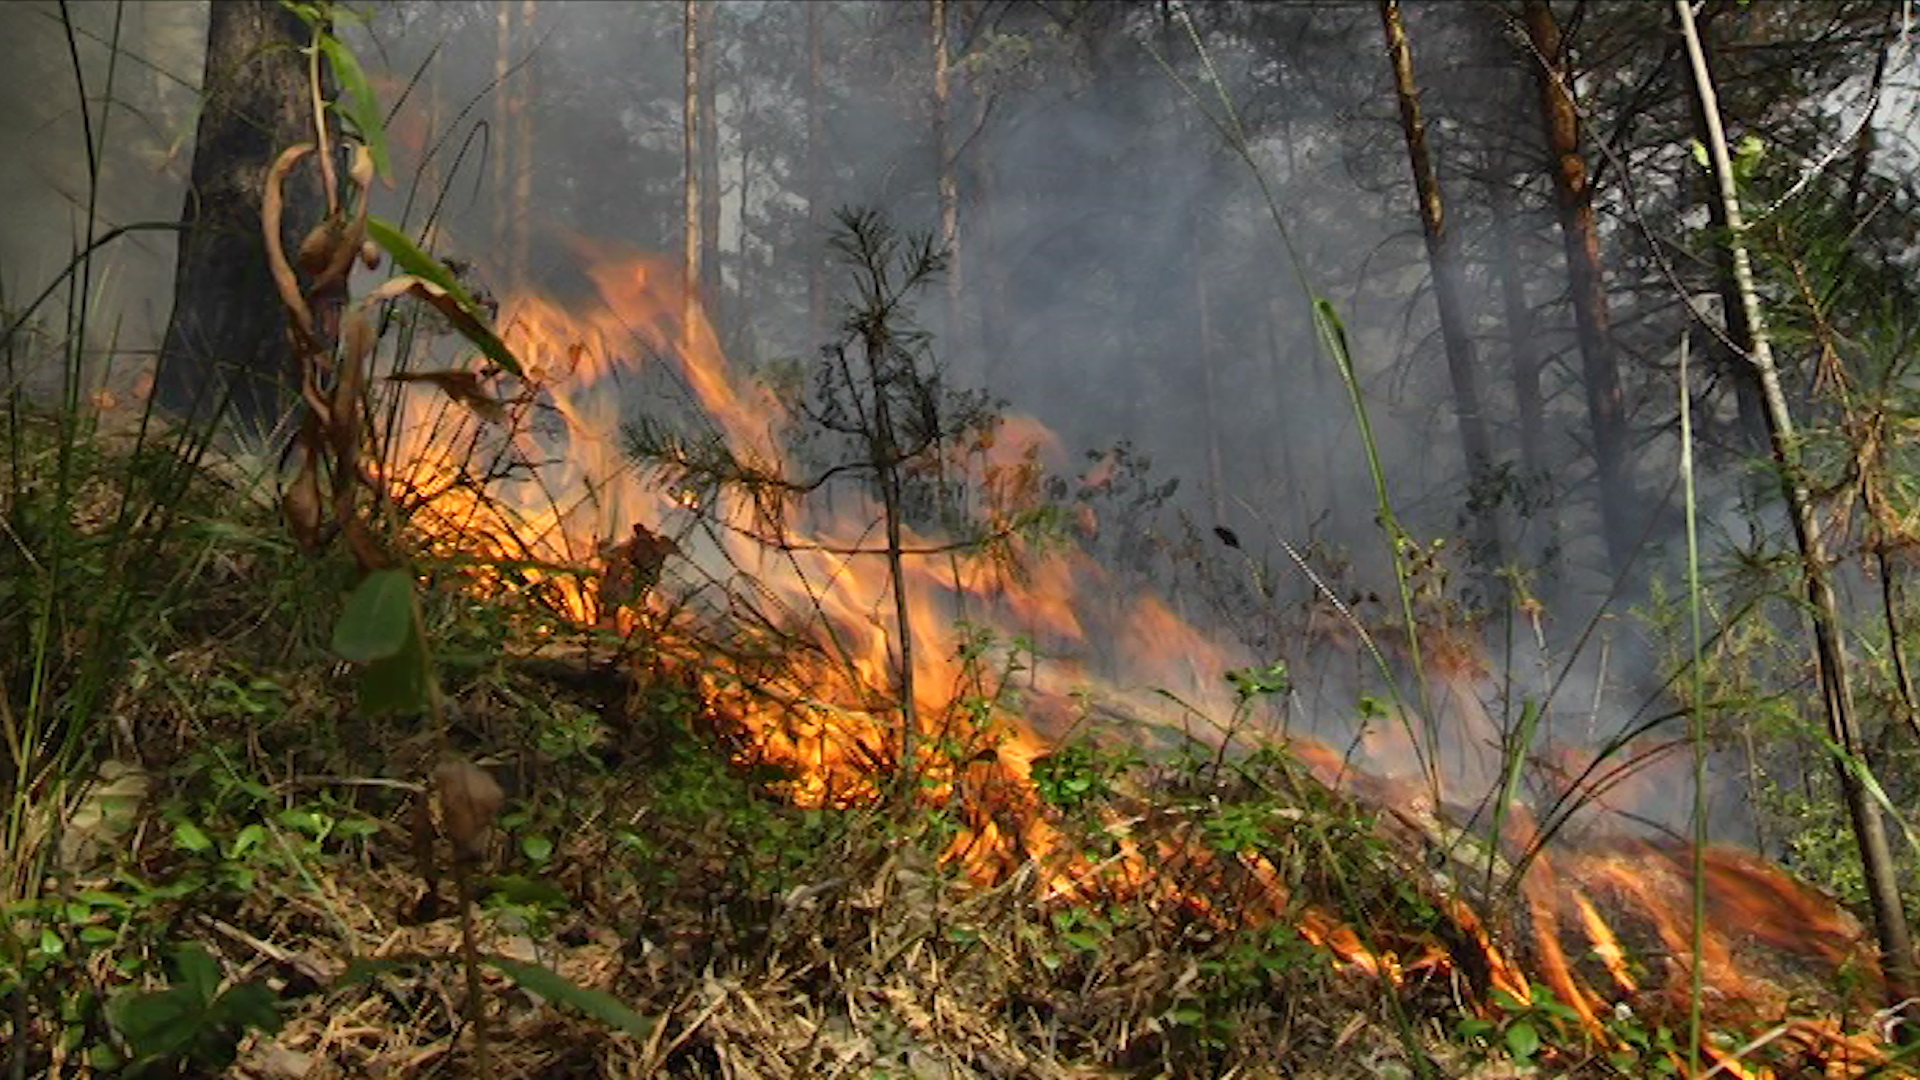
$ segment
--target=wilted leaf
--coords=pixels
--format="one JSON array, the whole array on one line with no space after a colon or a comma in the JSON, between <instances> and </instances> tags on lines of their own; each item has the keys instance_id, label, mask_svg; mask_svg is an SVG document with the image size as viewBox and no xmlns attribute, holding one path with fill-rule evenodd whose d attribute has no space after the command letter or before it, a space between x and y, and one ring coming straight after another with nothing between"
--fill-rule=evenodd
<instances>
[{"instance_id":1,"label":"wilted leaf","mask_svg":"<svg viewBox=\"0 0 1920 1080\"><path fill-rule=\"evenodd\" d=\"M347 220L342 212L335 212L313 228L302 241L296 253L296 266L310 276L317 276L340 257L340 250L350 231ZM356 239L353 243L356 250L359 243Z\"/></svg>"},{"instance_id":2,"label":"wilted leaf","mask_svg":"<svg viewBox=\"0 0 1920 1080\"><path fill-rule=\"evenodd\" d=\"M459 858L474 858L480 854L485 837L504 800L504 792L488 772L464 760L454 759L442 763L435 769L434 784L439 796L444 829Z\"/></svg>"},{"instance_id":3,"label":"wilted leaf","mask_svg":"<svg viewBox=\"0 0 1920 1080\"><path fill-rule=\"evenodd\" d=\"M426 382L438 388L449 397L470 409L484 420L495 423L503 423L506 418L505 407L499 400L486 393L479 373L466 370L441 370L433 371L400 372L390 375L389 380L397 382Z\"/></svg>"},{"instance_id":4,"label":"wilted leaf","mask_svg":"<svg viewBox=\"0 0 1920 1080\"><path fill-rule=\"evenodd\" d=\"M413 578L406 570L395 568L371 572L350 595L333 632L332 649L344 659L358 663L366 663L397 655L407 644L413 628L412 601Z\"/></svg>"},{"instance_id":5,"label":"wilted leaf","mask_svg":"<svg viewBox=\"0 0 1920 1080\"><path fill-rule=\"evenodd\" d=\"M511 352L480 319L480 306L441 262L422 251L394 226L377 217L370 217L367 222L368 235L386 251L406 274L436 285L453 303L459 315L449 314L449 319L457 330L504 370L516 376L523 375L523 368Z\"/></svg>"},{"instance_id":6,"label":"wilted leaf","mask_svg":"<svg viewBox=\"0 0 1920 1080\"><path fill-rule=\"evenodd\" d=\"M313 551L320 546L323 508L317 464L309 453L302 462L300 471L283 496L282 509L290 530L303 549Z\"/></svg>"}]
</instances>

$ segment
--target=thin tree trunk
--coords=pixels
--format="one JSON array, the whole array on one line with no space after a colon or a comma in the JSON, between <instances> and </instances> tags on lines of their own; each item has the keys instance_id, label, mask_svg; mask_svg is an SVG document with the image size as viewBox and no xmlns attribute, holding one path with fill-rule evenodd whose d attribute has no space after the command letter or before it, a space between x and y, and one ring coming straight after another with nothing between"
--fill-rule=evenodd
<instances>
[{"instance_id":1,"label":"thin tree trunk","mask_svg":"<svg viewBox=\"0 0 1920 1080\"><path fill-rule=\"evenodd\" d=\"M822 110L822 40L819 3L805 5L805 26L807 57L806 107L807 135L805 165L805 188L807 203L807 236L802 248L806 255L808 330L807 345L812 347L823 343L826 331L826 307L823 206L825 201L821 166L825 137Z\"/></svg>"},{"instance_id":2,"label":"thin tree trunk","mask_svg":"<svg viewBox=\"0 0 1920 1080\"><path fill-rule=\"evenodd\" d=\"M950 121L951 103L950 66L946 0L930 0L930 22L933 59L933 88L932 121L936 159L940 241L947 254L948 262L945 281L945 333L950 343L957 343L960 335L962 267L958 221L958 189L955 151L951 144Z\"/></svg>"},{"instance_id":3,"label":"thin tree trunk","mask_svg":"<svg viewBox=\"0 0 1920 1080\"><path fill-rule=\"evenodd\" d=\"M314 139L309 72L300 51L311 36L302 22L275 0L221 0L210 5L203 82L204 104L198 120L188 191L181 217L188 226L178 245L173 305L156 372L155 395L160 407L189 417L208 418L226 390L233 422L243 430L265 431L279 416L293 378L284 311L269 272L261 228L261 178L281 149ZM303 236L325 216L325 197L315 169L303 165L289 177L282 238L287 251L296 250Z\"/></svg>"},{"instance_id":4,"label":"thin tree trunk","mask_svg":"<svg viewBox=\"0 0 1920 1080\"><path fill-rule=\"evenodd\" d=\"M513 174L511 271L509 279L518 290L528 285L529 274L532 180L538 158L532 121L532 102L535 96L535 65L524 65L518 80L519 85L511 96L515 124L510 142ZM534 38L536 0L521 0L519 36L529 49Z\"/></svg>"},{"instance_id":5,"label":"thin tree trunk","mask_svg":"<svg viewBox=\"0 0 1920 1080\"><path fill-rule=\"evenodd\" d=\"M493 204L492 251L502 253L510 252L509 201L510 166L508 145L511 126L511 93L507 85L510 68L512 0L495 0L495 115L489 139L492 162L492 200ZM502 273L510 272L510 266L501 266ZM510 256L502 261L510 263Z\"/></svg>"},{"instance_id":6,"label":"thin tree trunk","mask_svg":"<svg viewBox=\"0 0 1920 1080\"><path fill-rule=\"evenodd\" d=\"M1509 342L1510 376L1514 389L1519 425L1519 450L1524 472L1536 473L1546 468L1541 376L1542 362L1534 333L1533 314L1517 259L1511 220L1517 209L1506 183L1510 170L1491 176L1487 185L1495 275L1498 279Z\"/></svg>"},{"instance_id":7,"label":"thin tree trunk","mask_svg":"<svg viewBox=\"0 0 1920 1080\"><path fill-rule=\"evenodd\" d=\"M1714 248L1716 280L1725 326L1725 339L1715 336L1708 351L1716 370L1730 381L1734 388L1741 450L1759 453L1767 444L1765 412L1759 380L1753 366L1747 359L1753 352L1752 334L1735 279L1732 245L1717 242ZM1724 202L1711 192L1706 200L1711 230L1717 235L1725 235L1729 228ZM1689 102L1696 135L1702 145L1706 145L1709 123L1697 94Z\"/></svg>"},{"instance_id":8,"label":"thin tree trunk","mask_svg":"<svg viewBox=\"0 0 1920 1080\"><path fill-rule=\"evenodd\" d=\"M1484 571L1498 566L1503 557L1492 447L1478 386L1478 357L1462 298L1464 276L1457 245L1447 226L1440 187L1427 144L1427 135L1413 72L1411 53L1397 0L1380 0L1380 14L1397 96L1430 267L1458 425L1468 473L1466 512L1473 521L1475 564Z\"/></svg>"},{"instance_id":9,"label":"thin tree trunk","mask_svg":"<svg viewBox=\"0 0 1920 1080\"><path fill-rule=\"evenodd\" d=\"M1613 344L1587 165L1580 148L1579 125L1572 94L1570 66L1565 62L1560 31L1546 0L1525 0L1524 12L1548 143L1570 283L1584 387L1598 479L1601 528L1611 569L1618 575L1626 570L1638 541L1637 509L1627 455L1629 448L1624 402Z\"/></svg>"},{"instance_id":10,"label":"thin tree trunk","mask_svg":"<svg viewBox=\"0 0 1920 1080\"><path fill-rule=\"evenodd\" d=\"M702 309L710 325L719 333L724 320L723 270L720 252L721 189L719 163L720 146L717 101L718 80L714 77L715 53L711 39L716 9L708 2L700 10L701 31L697 45L699 53L699 167L701 235L702 246L700 288Z\"/></svg>"},{"instance_id":11,"label":"thin tree trunk","mask_svg":"<svg viewBox=\"0 0 1920 1080\"><path fill-rule=\"evenodd\" d=\"M1920 1007L1908 1001L1920 993L1920 973L1916 973L1913 942L1898 889L1895 866L1880 805L1855 770L1868 767L1856 723L1838 602L1827 574L1829 559L1802 469L1796 435L1774 362L1743 233L1744 227L1713 83L1688 0L1675 0L1674 8L1686 44L1694 86L1706 128L1706 141L1727 226L1735 283L1751 336L1751 359L1763 393L1768 431L1802 558L1829 735L1845 759L1835 761L1838 779L1851 819L1879 941L1887 999L1899 1007L1909 1025L1920 1023Z\"/></svg>"},{"instance_id":12,"label":"thin tree trunk","mask_svg":"<svg viewBox=\"0 0 1920 1080\"><path fill-rule=\"evenodd\" d=\"M683 118L683 234L681 346L683 354L694 339L693 329L698 310L698 288L701 277L702 235L699 144L701 95L699 86L700 64L699 32L700 0L683 0L683 53L684 75Z\"/></svg>"}]
</instances>

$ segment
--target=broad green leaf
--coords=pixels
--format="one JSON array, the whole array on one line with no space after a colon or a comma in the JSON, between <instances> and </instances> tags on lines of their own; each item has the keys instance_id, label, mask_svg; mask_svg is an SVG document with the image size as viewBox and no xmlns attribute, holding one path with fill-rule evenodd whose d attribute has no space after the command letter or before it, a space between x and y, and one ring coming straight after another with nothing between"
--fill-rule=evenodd
<instances>
[{"instance_id":1,"label":"broad green leaf","mask_svg":"<svg viewBox=\"0 0 1920 1080\"><path fill-rule=\"evenodd\" d=\"M563 1003L609 1026L625 1032L640 1040L646 1040L652 1032L654 1021L637 1013L605 992L576 985L550 969L536 964L525 963L499 956L490 956L485 960L524 988L548 1000Z\"/></svg>"},{"instance_id":2,"label":"broad green leaf","mask_svg":"<svg viewBox=\"0 0 1920 1080\"><path fill-rule=\"evenodd\" d=\"M364 140L371 155L378 175L383 180L390 180L391 171L383 120L377 99L352 51L330 33L320 37L321 48L345 97L339 104L341 112L351 120L359 136Z\"/></svg>"},{"instance_id":3,"label":"broad green leaf","mask_svg":"<svg viewBox=\"0 0 1920 1080\"><path fill-rule=\"evenodd\" d=\"M383 219L370 216L367 222L367 233L406 273L437 285L456 301L469 318L453 321L456 328L488 357L510 374L521 376L524 370L509 349L484 325L479 305L442 263L419 248L401 231Z\"/></svg>"},{"instance_id":4,"label":"broad green leaf","mask_svg":"<svg viewBox=\"0 0 1920 1080\"><path fill-rule=\"evenodd\" d=\"M520 844L523 853L532 863L543 864L551 858L554 846L551 839L541 834L530 834L522 837Z\"/></svg>"},{"instance_id":5,"label":"broad green leaf","mask_svg":"<svg viewBox=\"0 0 1920 1080\"><path fill-rule=\"evenodd\" d=\"M413 631L412 596L413 581L409 571L396 568L376 571L368 575L350 595L333 631L332 649L344 659L358 663L367 663L394 656L405 648Z\"/></svg>"},{"instance_id":6,"label":"broad green leaf","mask_svg":"<svg viewBox=\"0 0 1920 1080\"><path fill-rule=\"evenodd\" d=\"M1540 1040L1537 1032L1533 1025L1526 1021L1519 1021L1510 1026L1505 1032L1505 1040L1508 1051L1514 1059L1524 1062L1532 1059L1540 1049Z\"/></svg>"},{"instance_id":7,"label":"broad green leaf","mask_svg":"<svg viewBox=\"0 0 1920 1080\"><path fill-rule=\"evenodd\" d=\"M176 846L183 850L195 853L202 853L212 849L213 843L206 833L193 823L188 821L176 822L173 832L173 840Z\"/></svg>"},{"instance_id":8,"label":"broad green leaf","mask_svg":"<svg viewBox=\"0 0 1920 1080\"><path fill-rule=\"evenodd\" d=\"M371 662L362 669L359 698L361 709L368 714L401 713L419 712L428 705L428 688L423 647L409 621L405 643L398 653Z\"/></svg>"},{"instance_id":9,"label":"broad green leaf","mask_svg":"<svg viewBox=\"0 0 1920 1080\"><path fill-rule=\"evenodd\" d=\"M175 985L192 993L200 1002L211 1002L218 987L221 975L218 963L205 948L197 944L188 944L180 947L176 953L176 966Z\"/></svg>"}]
</instances>

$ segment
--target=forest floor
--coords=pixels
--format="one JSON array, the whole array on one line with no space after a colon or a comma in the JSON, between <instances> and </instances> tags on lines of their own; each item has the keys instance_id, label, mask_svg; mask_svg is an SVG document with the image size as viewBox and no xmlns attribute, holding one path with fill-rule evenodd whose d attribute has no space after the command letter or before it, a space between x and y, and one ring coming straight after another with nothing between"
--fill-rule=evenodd
<instances>
[{"instance_id":1,"label":"forest floor","mask_svg":"<svg viewBox=\"0 0 1920 1080\"><path fill-rule=\"evenodd\" d=\"M14 1075L105 1076L145 1039L158 1075L600 1077L1283 1077L1657 1075L1679 1069L1681 1017L1637 1016L1596 1038L1538 988L1531 1004L1490 992L1416 849L1381 832L1377 812L1333 796L1284 755L1184 763L1122 781L1119 759L1061 754L1047 798L1024 806L1074 859L1022 857L1040 847L1004 836L994 869L955 855L993 830L994 769L919 798L795 805L792 771L757 757L754 738L703 683L699 646L663 651L644 631L622 634L574 626L528 589L452 559L421 563L447 726L362 710L356 672L329 648L334 616L358 574L346 557L298 551L269 500L244 492L226 471L94 450L63 467L42 447L6 510L15 552L61 550L61 564L13 563L0 622L17 657L8 692L37 686L73 707L41 710L45 746L75 734L65 765L75 784L11 785L10 926L0 974ZM419 815L436 765L451 754L480 764L504 795L479 860L457 867ZM1198 834L1210 849L1251 851L1285 889L1187 843ZM1744 1060L1792 1075L1817 1065L1780 1044ZM460 880L470 893L474 957L465 954ZM1062 882L1067 865L1130 871ZM164 504L165 529L127 525ZM8 731L19 754L22 713L17 696ZM471 975L486 1007L475 1031Z\"/></svg>"}]
</instances>

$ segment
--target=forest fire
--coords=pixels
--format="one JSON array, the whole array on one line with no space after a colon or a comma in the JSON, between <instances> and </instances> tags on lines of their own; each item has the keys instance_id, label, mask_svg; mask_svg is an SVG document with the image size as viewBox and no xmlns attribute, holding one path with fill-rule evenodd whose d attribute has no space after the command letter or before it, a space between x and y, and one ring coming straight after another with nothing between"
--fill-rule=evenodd
<instances>
[{"instance_id":1,"label":"forest fire","mask_svg":"<svg viewBox=\"0 0 1920 1080\"><path fill-rule=\"evenodd\" d=\"M1000 533L990 556L905 527L897 547L906 603L896 610L878 499L843 488L828 511L806 504L780 448L794 419L765 389L735 379L704 316L685 323L677 272L663 261L584 244L597 299L574 310L534 294L504 304L499 326L530 377L506 393L504 418L411 389L392 455L394 488L417 507L413 518L443 551L499 561L578 623L623 632L646 657L690 657L711 710L742 726L751 756L789 771L788 795L803 806L873 800L902 754L902 715L913 715L926 799L952 806L965 828L948 853L980 881L999 881L1027 863L1042 867L1043 897L1061 903L1124 890L1216 921L1290 919L1300 935L1354 970L1400 983L1454 980L1483 1002L1494 990L1525 1006L1549 994L1601 1040L1619 1015L1685 1016L1695 955L1708 1009L1718 1022L1779 1026L1772 1041L1797 1046L1837 1075L1884 1060L1872 1039L1849 1035L1870 1011L1878 969L1858 923L1834 902L1749 854L1720 848L1703 852L1706 924L1696 943L1693 925L1694 852L1682 845L1621 838L1548 846L1521 805L1476 860L1451 811L1420 780L1372 773L1411 758L1410 734L1391 734L1361 763L1313 741L1285 744L1316 782L1378 818L1380 834L1412 860L1446 867L1415 886L1441 914L1447 930L1393 937L1294 896L1285 869L1254 853L1211 851L1182 823L1109 815L1117 853L1098 861L1071 844L1036 792L1032 767L1084 713L1084 687L1120 701L1127 693L1096 676L1095 660L1137 685L1174 686L1195 711L1234 712L1226 674L1250 659L1213 640L1153 595L1121 596L1091 556L1065 545L1034 546L1007 525L1032 490L1053 438L1033 420L1010 419L977 449L974 514ZM689 391L732 461L794 481L790 491L756 495L638 468L622 446L622 377L657 366ZM1471 700L1472 665L1454 665L1447 693ZM1760 1075L1722 1047L1711 1055L1729 1075ZM900 618L909 626L911 680L902 679ZM1832 987L1851 978L1854 1000L1831 1001Z\"/></svg>"}]
</instances>

